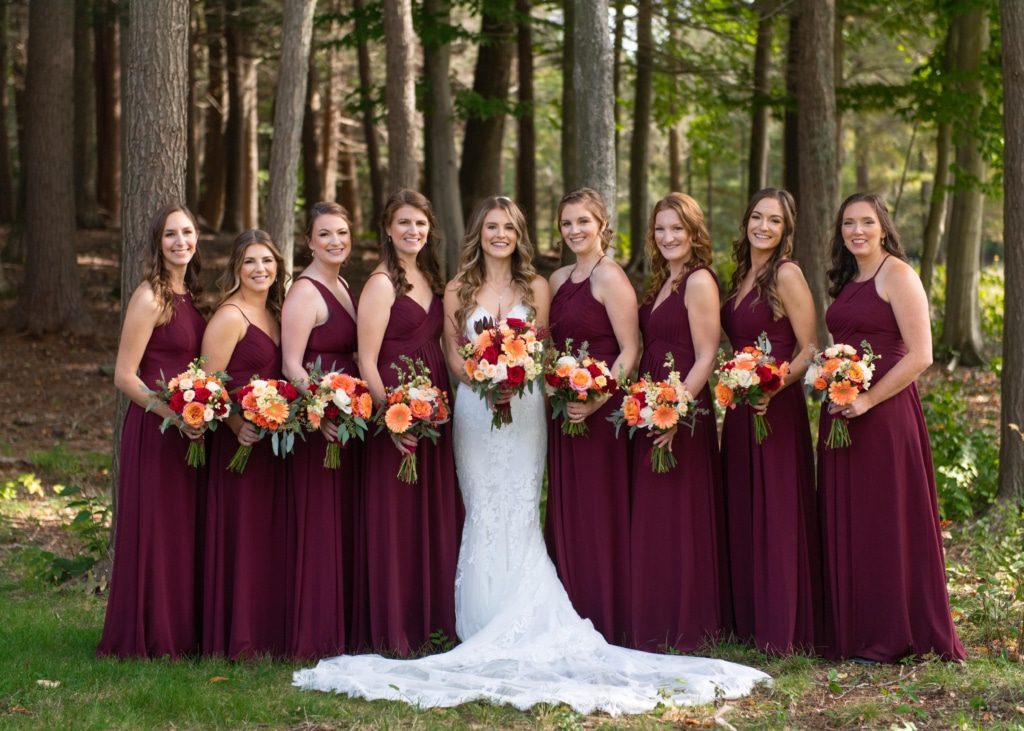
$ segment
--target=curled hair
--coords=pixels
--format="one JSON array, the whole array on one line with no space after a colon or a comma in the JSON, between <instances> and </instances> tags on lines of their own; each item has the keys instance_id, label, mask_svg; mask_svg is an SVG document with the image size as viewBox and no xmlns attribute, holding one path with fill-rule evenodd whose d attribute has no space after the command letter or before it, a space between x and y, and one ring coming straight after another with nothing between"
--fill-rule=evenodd
<instances>
[{"instance_id":1,"label":"curled hair","mask_svg":"<svg viewBox=\"0 0 1024 731\"><path fill-rule=\"evenodd\" d=\"M756 206L760 201L769 198L777 201L782 211L783 230L779 245L772 251L768 260L755 279L755 287L757 291L757 301L767 301L775 319L780 319L785 313L782 302L777 290L777 271L780 264L791 256L794 244L796 212L793 196L786 190L774 188L766 188L759 191L751 198L739 228L739 237L733 241L733 256L736 263L736 268L732 277L729 294L730 298L737 293L743 280L751 268L751 245L748 232L748 224Z\"/></svg>"},{"instance_id":2,"label":"curled hair","mask_svg":"<svg viewBox=\"0 0 1024 731\"><path fill-rule=\"evenodd\" d=\"M313 234L314 225L319 217L325 215L334 215L343 218L351 231L352 225L352 219L346 208L337 202L327 201L321 201L313 205L308 212L307 224L305 232L305 236L307 245L311 242Z\"/></svg>"},{"instance_id":3,"label":"curled hair","mask_svg":"<svg viewBox=\"0 0 1024 731\"><path fill-rule=\"evenodd\" d=\"M583 187L565 194L558 205L556 221L559 228L565 206L572 204L582 205L594 216L602 230L600 235L602 252L607 251L612 242L613 232L609 225L610 219L606 205L600 193L590 187Z\"/></svg>"},{"instance_id":4,"label":"curled hair","mask_svg":"<svg viewBox=\"0 0 1024 731\"><path fill-rule=\"evenodd\" d=\"M459 333L464 330L467 318L476 306L476 296L485 281L486 271L481 239L482 230L486 216L493 210L499 209L507 213L517 234L516 246L511 257L512 280L516 288L522 295L523 302L532 312L535 308L533 297L532 283L537 274L533 264L533 247L530 241L526 219L520 208L508 197L489 197L480 202L470 217L467 230L460 249L457 293L460 306L455 315Z\"/></svg>"},{"instance_id":5,"label":"curled hair","mask_svg":"<svg viewBox=\"0 0 1024 731\"><path fill-rule=\"evenodd\" d=\"M656 203L649 217L645 247L646 253L651 265L651 282L643 302L652 302L669 276L669 265L657 246L655 239L656 216L662 211L671 210L677 214L689 236L691 249L690 256L682 272L671 284L674 291L687 273L699 267L710 265L712 260L711 241L702 210L696 201L691 196L673 191Z\"/></svg>"},{"instance_id":6,"label":"curled hair","mask_svg":"<svg viewBox=\"0 0 1024 731\"><path fill-rule=\"evenodd\" d=\"M396 212L403 206L410 206L422 212L427 218L429 230L426 242L416 257L417 266L426 278L429 286L434 293L440 295L444 289L437 254L439 239L437 233L437 223L429 200L419 192L407 189L402 189L392 194L388 199L383 209L380 223L381 251L381 258L393 283L396 296L400 297L412 290L412 285L407 281L404 266L399 258L393 241L387 231Z\"/></svg>"},{"instance_id":7,"label":"curled hair","mask_svg":"<svg viewBox=\"0 0 1024 731\"><path fill-rule=\"evenodd\" d=\"M906 262L907 258L898 233L883 198L876 193L861 193L852 194L840 206L834 225L834 232L831 244L831 266L827 273L830 281L829 294L835 298L846 284L858 274L859 269L854 255L846 248L843 235L843 221L846 209L854 203L865 202L873 207L882 230L881 247L888 253Z\"/></svg>"},{"instance_id":8,"label":"curled hair","mask_svg":"<svg viewBox=\"0 0 1024 731\"><path fill-rule=\"evenodd\" d=\"M186 267L183 284L197 306L203 290L200 280L201 264L198 247L199 227L195 216L185 205L169 204L161 208L151 219L149 241L143 278L150 284L160 309L160 315L157 321L158 325L166 324L172 318L174 310L174 293L170 281L170 275L163 256L162 242L167 220L171 214L181 211L191 222L197 236L197 248Z\"/></svg>"},{"instance_id":9,"label":"curled hair","mask_svg":"<svg viewBox=\"0 0 1024 731\"><path fill-rule=\"evenodd\" d=\"M239 234L234 241L227 266L219 279L220 295L217 305L219 307L241 287L241 271L248 248L253 245L264 245L271 253L276 263L276 275L267 296L266 307L277 321L280 321L287 275L282 254L267 232L257 229L250 229Z\"/></svg>"}]
</instances>

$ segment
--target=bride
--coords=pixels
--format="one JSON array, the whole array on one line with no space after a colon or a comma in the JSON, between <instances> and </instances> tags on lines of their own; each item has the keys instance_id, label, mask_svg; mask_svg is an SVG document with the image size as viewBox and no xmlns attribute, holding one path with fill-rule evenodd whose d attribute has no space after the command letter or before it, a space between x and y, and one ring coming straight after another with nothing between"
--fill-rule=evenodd
<instances>
[{"instance_id":1,"label":"bride","mask_svg":"<svg viewBox=\"0 0 1024 731\"><path fill-rule=\"evenodd\" d=\"M454 706L475 700L487 700L526 709L537 703L566 703L578 712L639 713L653 709L658 703L695 704L744 695L768 676L758 670L719 660L647 653L609 645L590 623L576 614L549 558L540 528L539 505L546 453L546 414L540 387L511 400L513 423L492 431L490 405L461 382L456 398L453 421L455 460L466 512L456 578L456 628L462 643L449 652L412 660L394 660L375 655L343 656L323 660L315 667L294 673L294 684L303 688L336 692L369 699L401 700L420 707ZM444 298L446 350L451 371L465 378L458 350L459 335L471 336L474 324L483 319L529 318L545 326L550 302L547 283L532 267L532 251L523 214L508 197L485 198L473 213L460 255L460 272L447 287Z\"/></svg>"}]
</instances>

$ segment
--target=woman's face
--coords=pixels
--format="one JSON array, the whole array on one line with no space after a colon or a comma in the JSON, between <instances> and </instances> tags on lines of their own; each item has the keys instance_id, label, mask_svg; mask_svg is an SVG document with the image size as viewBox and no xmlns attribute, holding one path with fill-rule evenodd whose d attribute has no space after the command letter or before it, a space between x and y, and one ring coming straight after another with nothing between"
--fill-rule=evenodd
<instances>
[{"instance_id":1,"label":"woman's face","mask_svg":"<svg viewBox=\"0 0 1024 731\"><path fill-rule=\"evenodd\" d=\"M241 288L252 292L261 293L269 291L276 280L277 272L277 263L272 251L265 244L253 243L248 246L243 256L238 274Z\"/></svg>"},{"instance_id":2,"label":"woman's face","mask_svg":"<svg viewBox=\"0 0 1024 731\"><path fill-rule=\"evenodd\" d=\"M403 205L394 212L389 223L386 228L386 232L392 239L396 252L400 255L415 257L427 242L429 234L429 221L425 212L413 206Z\"/></svg>"},{"instance_id":3,"label":"woman's face","mask_svg":"<svg viewBox=\"0 0 1024 731\"><path fill-rule=\"evenodd\" d=\"M480 236L483 255L499 259L504 259L512 256L516 249L518 242L519 235L509 214L504 208L496 207L486 214L483 221Z\"/></svg>"},{"instance_id":4,"label":"woman's face","mask_svg":"<svg viewBox=\"0 0 1024 731\"><path fill-rule=\"evenodd\" d=\"M165 221L161 241L161 249L164 260L167 266L173 268L185 268L193 257L197 248L198 233L190 218L182 211L178 210L171 213Z\"/></svg>"},{"instance_id":5,"label":"woman's face","mask_svg":"<svg viewBox=\"0 0 1024 731\"><path fill-rule=\"evenodd\" d=\"M658 212L655 217L654 234L655 243L659 251L667 262L686 262L690 259L692 252L692 243L690 234L676 210L672 208L667 208Z\"/></svg>"},{"instance_id":6,"label":"woman's face","mask_svg":"<svg viewBox=\"0 0 1024 731\"><path fill-rule=\"evenodd\" d=\"M345 218L334 214L321 214L314 221L309 245L314 257L328 264L339 266L348 258L352 248L350 227Z\"/></svg>"},{"instance_id":7,"label":"woman's face","mask_svg":"<svg viewBox=\"0 0 1024 731\"><path fill-rule=\"evenodd\" d=\"M782 206L776 198L766 197L758 201L750 215L747 224L747 237L752 249L769 252L779 246L785 231L785 220Z\"/></svg>"},{"instance_id":8,"label":"woman's face","mask_svg":"<svg viewBox=\"0 0 1024 731\"><path fill-rule=\"evenodd\" d=\"M590 209L581 203L569 203L563 209L559 223L560 231L564 241L573 253L578 256L601 250L601 235L604 227Z\"/></svg>"},{"instance_id":9,"label":"woman's face","mask_svg":"<svg viewBox=\"0 0 1024 731\"><path fill-rule=\"evenodd\" d=\"M843 240L846 247L857 258L872 257L880 251L883 231L876 212L874 206L865 201L857 201L847 206L844 211L841 224Z\"/></svg>"}]
</instances>

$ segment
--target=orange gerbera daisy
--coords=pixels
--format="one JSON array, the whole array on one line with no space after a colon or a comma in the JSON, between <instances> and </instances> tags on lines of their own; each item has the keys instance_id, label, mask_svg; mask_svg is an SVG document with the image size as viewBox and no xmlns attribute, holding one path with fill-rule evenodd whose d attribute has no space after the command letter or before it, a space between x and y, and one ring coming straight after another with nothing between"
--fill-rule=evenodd
<instances>
[{"instance_id":1,"label":"orange gerbera daisy","mask_svg":"<svg viewBox=\"0 0 1024 731\"><path fill-rule=\"evenodd\" d=\"M412 413L410 407L402 402L390 405L385 414L385 424L391 433L401 434L406 432L412 426Z\"/></svg>"},{"instance_id":2,"label":"orange gerbera daisy","mask_svg":"<svg viewBox=\"0 0 1024 731\"><path fill-rule=\"evenodd\" d=\"M841 406L846 406L853 402L859 393L857 388L852 384L847 381L835 381L829 387L829 397L832 403Z\"/></svg>"},{"instance_id":3,"label":"orange gerbera daisy","mask_svg":"<svg viewBox=\"0 0 1024 731\"><path fill-rule=\"evenodd\" d=\"M426 401L418 399L415 399L410 402L410 408L412 416L418 419L427 419L430 415L432 411L432 407L430 403Z\"/></svg>"},{"instance_id":4,"label":"orange gerbera daisy","mask_svg":"<svg viewBox=\"0 0 1024 731\"><path fill-rule=\"evenodd\" d=\"M205 420L204 417L205 409L204 405L193 401L185 405L182 413L182 417L185 423L190 427L197 428L203 425Z\"/></svg>"},{"instance_id":5,"label":"orange gerbera daisy","mask_svg":"<svg viewBox=\"0 0 1024 731\"><path fill-rule=\"evenodd\" d=\"M720 406L724 408L732 407L733 403L733 392L729 386L720 382L715 387L715 397Z\"/></svg>"},{"instance_id":6,"label":"orange gerbera daisy","mask_svg":"<svg viewBox=\"0 0 1024 731\"><path fill-rule=\"evenodd\" d=\"M311 426L315 429L319 429L321 421L321 415L315 412L307 412L307 418Z\"/></svg>"},{"instance_id":7,"label":"orange gerbera daisy","mask_svg":"<svg viewBox=\"0 0 1024 731\"><path fill-rule=\"evenodd\" d=\"M492 343L491 331L485 330L476 336L474 347L477 352L481 352L490 346Z\"/></svg>"},{"instance_id":8,"label":"orange gerbera daisy","mask_svg":"<svg viewBox=\"0 0 1024 731\"><path fill-rule=\"evenodd\" d=\"M629 426L634 426L639 422L640 416L640 409L639 402L633 398L627 398L623 404L623 415L626 422Z\"/></svg>"},{"instance_id":9,"label":"orange gerbera daisy","mask_svg":"<svg viewBox=\"0 0 1024 731\"><path fill-rule=\"evenodd\" d=\"M678 412L671 406L664 405L656 408L653 413L652 418L653 425L659 429L666 430L670 429L676 425L678 421Z\"/></svg>"},{"instance_id":10,"label":"orange gerbera daisy","mask_svg":"<svg viewBox=\"0 0 1024 731\"><path fill-rule=\"evenodd\" d=\"M526 357L527 353L527 347L525 342L518 338L514 338L503 341L502 350L513 360L517 360Z\"/></svg>"},{"instance_id":11,"label":"orange gerbera daisy","mask_svg":"<svg viewBox=\"0 0 1024 731\"><path fill-rule=\"evenodd\" d=\"M264 416L269 422L273 422L277 424L283 423L287 419L289 410L288 405L283 402L274 401L268 404L264 410Z\"/></svg>"}]
</instances>

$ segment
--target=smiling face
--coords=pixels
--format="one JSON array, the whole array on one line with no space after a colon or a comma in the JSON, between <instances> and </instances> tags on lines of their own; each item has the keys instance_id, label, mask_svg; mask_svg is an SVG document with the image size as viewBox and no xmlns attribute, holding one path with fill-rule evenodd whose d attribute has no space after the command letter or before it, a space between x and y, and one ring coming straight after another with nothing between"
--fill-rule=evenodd
<instances>
[{"instance_id":1,"label":"smiling face","mask_svg":"<svg viewBox=\"0 0 1024 731\"><path fill-rule=\"evenodd\" d=\"M268 291L273 286L277 276L277 263L272 251L264 244L255 243L249 245L246 249L239 266L238 277L241 288L254 292L262 293Z\"/></svg>"},{"instance_id":2,"label":"smiling face","mask_svg":"<svg viewBox=\"0 0 1024 731\"><path fill-rule=\"evenodd\" d=\"M565 242L577 257L596 252L601 250L601 236L604 226L594 213L582 203L567 203L561 213L559 224L561 234Z\"/></svg>"},{"instance_id":3,"label":"smiling face","mask_svg":"<svg viewBox=\"0 0 1024 731\"><path fill-rule=\"evenodd\" d=\"M392 241L395 249L399 256L406 257L415 257L427 243L430 229L428 216L425 212L411 205L402 205L394 213L385 229Z\"/></svg>"},{"instance_id":4,"label":"smiling face","mask_svg":"<svg viewBox=\"0 0 1024 731\"><path fill-rule=\"evenodd\" d=\"M670 264L674 262L685 263L690 259L692 249L691 234L684 224L677 211L670 207L660 211L655 215L654 230L654 241L662 257Z\"/></svg>"},{"instance_id":5,"label":"smiling face","mask_svg":"<svg viewBox=\"0 0 1024 731\"><path fill-rule=\"evenodd\" d=\"M184 269L192 259L196 251L198 233L190 218L182 210L176 210L169 214L165 220L161 237L161 250L164 261L168 268Z\"/></svg>"},{"instance_id":6,"label":"smiling face","mask_svg":"<svg viewBox=\"0 0 1024 731\"><path fill-rule=\"evenodd\" d=\"M315 258L319 259L329 264L340 266L348 257L352 249L350 227L348 221L342 216L336 214L326 213L318 216L313 222L308 243Z\"/></svg>"},{"instance_id":7,"label":"smiling face","mask_svg":"<svg viewBox=\"0 0 1024 731\"><path fill-rule=\"evenodd\" d=\"M769 252L779 246L785 231L785 218L782 206L776 198L766 197L759 200L751 212L747 224L747 237L752 249Z\"/></svg>"},{"instance_id":8,"label":"smiling face","mask_svg":"<svg viewBox=\"0 0 1024 731\"><path fill-rule=\"evenodd\" d=\"M880 252L883 233L883 229L874 206L865 201L857 201L847 206L843 212L841 228L844 245L849 252L859 259L866 258L870 259Z\"/></svg>"},{"instance_id":9,"label":"smiling face","mask_svg":"<svg viewBox=\"0 0 1024 731\"><path fill-rule=\"evenodd\" d=\"M485 256L503 259L512 256L518 243L519 234L511 217L505 209L498 207L492 209L485 215L480 234L481 247Z\"/></svg>"}]
</instances>

